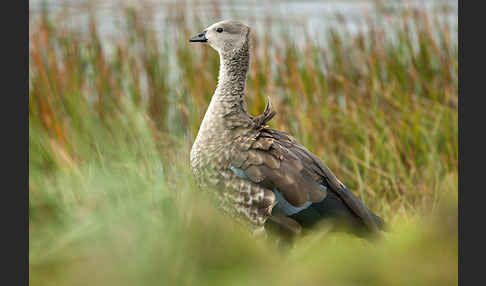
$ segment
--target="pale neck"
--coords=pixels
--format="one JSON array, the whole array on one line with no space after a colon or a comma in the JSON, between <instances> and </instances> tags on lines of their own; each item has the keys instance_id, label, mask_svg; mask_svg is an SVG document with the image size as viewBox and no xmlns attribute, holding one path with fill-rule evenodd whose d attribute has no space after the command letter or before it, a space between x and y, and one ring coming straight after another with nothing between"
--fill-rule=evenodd
<instances>
[{"instance_id":1,"label":"pale neck","mask_svg":"<svg viewBox=\"0 0 486 286\"><path fill-rule=\"evenodd\" d=\"M249 51L248 44L245 44L240 50L229 53L220 53L220 66L218 80L218 84L212 100L216 101L225 106L225 109L231 109L227 112L233 112L237 111L246 112L246 104L244 98L244 93L247 74L249 66Z\"/></svg>"}]
</instances>

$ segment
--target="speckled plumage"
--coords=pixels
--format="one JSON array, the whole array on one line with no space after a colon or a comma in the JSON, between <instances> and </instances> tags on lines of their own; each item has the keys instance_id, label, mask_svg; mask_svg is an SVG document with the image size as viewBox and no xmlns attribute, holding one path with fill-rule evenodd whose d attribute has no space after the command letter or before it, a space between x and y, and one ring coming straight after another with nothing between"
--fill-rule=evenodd
<instances>
[{"instance_id":1,"label":"speckled plumage","mask_svg":"<svg viewBox=\"0 0 486 286\"><path fill-rule=\"evenodd\" d=\"M220 68L217 86L201 125L190 154L191 168L201 189L213 191L217 194L221 208L233 217L254 229L262 229L267 219L294 233L299 233L301 229L299 213L308 209L322 209L329 192L333 192L331 198L335 198L341 205L342 211L347 212L370 232L375 232L382 222L351 193L317 157L302 146L293 138L281 131L270 129L264 125L275 115L269 100L266 109L261 115L254 117L248 114L244 94L247 73L249 65L249 28L241 23L230 21L224 21L212 25L199 35L198 41L206 41L220 53ZM225 32L217 32L218 27Z\"/></svg>"},{"instance_id":2,"label":"speckled plumage","mask_svg":"<svg viewBox=\"0 0 486 286\"><path fill-rule=\"evenodd\" d=\"M274 201L273 193L247 180L237 177L230 168L230 163L235 159L234 155L243 150L248 149L257 134L253 117L248 114L246 104L244 100L244 91L249 62L249 41L247 40L239 49L226 53L220 53L220 68L217 88L202 122L190 154L191 166L197 181L202 189L216 189L220 194L220 203L222 208L231 215L239 218L243 217L242 222L251 221L250 226L262 227ZM249 38L249 29L246 37Z\"/></svg>"}]
</instances>

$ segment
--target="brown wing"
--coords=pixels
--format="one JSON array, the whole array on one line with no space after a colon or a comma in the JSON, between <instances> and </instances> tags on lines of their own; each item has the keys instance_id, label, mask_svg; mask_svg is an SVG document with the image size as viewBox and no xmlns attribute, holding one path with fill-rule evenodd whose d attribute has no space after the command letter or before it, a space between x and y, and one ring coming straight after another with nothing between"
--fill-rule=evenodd
<instances>
[{"instance_id":1,"label":"brown wing","mask_svg":"<svg viewBox=\"0 0 486 286\"><path fill-rule=\"evenodd\" d=\"M298 207L308 202L320 202L328 195L319 185L324 185L329 190L336 193L353 213L358 216L369 229L373 231L378 229L371 213L357 197L339 181L329 168L313 154L300 144L292 136L280 131L261 126L270 120L275 114L271 109L271 105L269 103L263 114L255 118L258 127L250 137L252 141L245 144L245 150L240 150L232 165L243 170L252 181L270 189L277 188L291 205Z\"/></svg>"}]
</instances>

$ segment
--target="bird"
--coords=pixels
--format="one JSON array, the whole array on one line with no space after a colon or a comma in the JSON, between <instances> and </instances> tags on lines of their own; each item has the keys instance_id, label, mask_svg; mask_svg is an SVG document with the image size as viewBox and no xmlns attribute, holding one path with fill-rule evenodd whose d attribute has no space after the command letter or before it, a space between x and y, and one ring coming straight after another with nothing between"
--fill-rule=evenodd
<instances>
[{"instance_id":1,"label":"bird","mask_svg":"<svg viewBox=\"0 0 486 286\"><path fill-rule=\"evenodd\" d=\"M312 230L323 222L332 222L335 230L349 232L361 237L370 237L378 235L385 226L384 221L364 205L362 201L347 188L319 158L304 147L292 136L283 131L269 128L267 124L276 114L269 98L262 114L255 116L249 114L245 96L245 88L250 59L250 27L238 21L224 20L211 25L188 41L208 44L219 53L220 62L217 86L204 116L190 152L190 165L198 187L213 193L220 208L228 215L246 226L255 234L265 232L266 229L275 229L292 237L300 235L303 231Z\"/></svg>"}]
</instances>

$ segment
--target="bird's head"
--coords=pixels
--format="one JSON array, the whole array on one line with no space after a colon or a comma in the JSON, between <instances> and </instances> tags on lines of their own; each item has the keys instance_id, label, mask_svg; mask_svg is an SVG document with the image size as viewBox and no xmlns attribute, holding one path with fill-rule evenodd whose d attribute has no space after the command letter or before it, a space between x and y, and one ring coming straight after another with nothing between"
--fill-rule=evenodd
<instances>
[{"instance_id":1,"label":"bird's head","mask_svg":"<svg viewBox=\"0 0 486 286\"><path fill-rule=\"evenodd\" d=\"M229 20L225 20L211 25L199 34L193 37L188 41L193 42L207 42L213 48L223 55L225 54L232 53L241 49L249 40L250 28L244 24L236 21Z\"/></svg>"}]
</instances>

